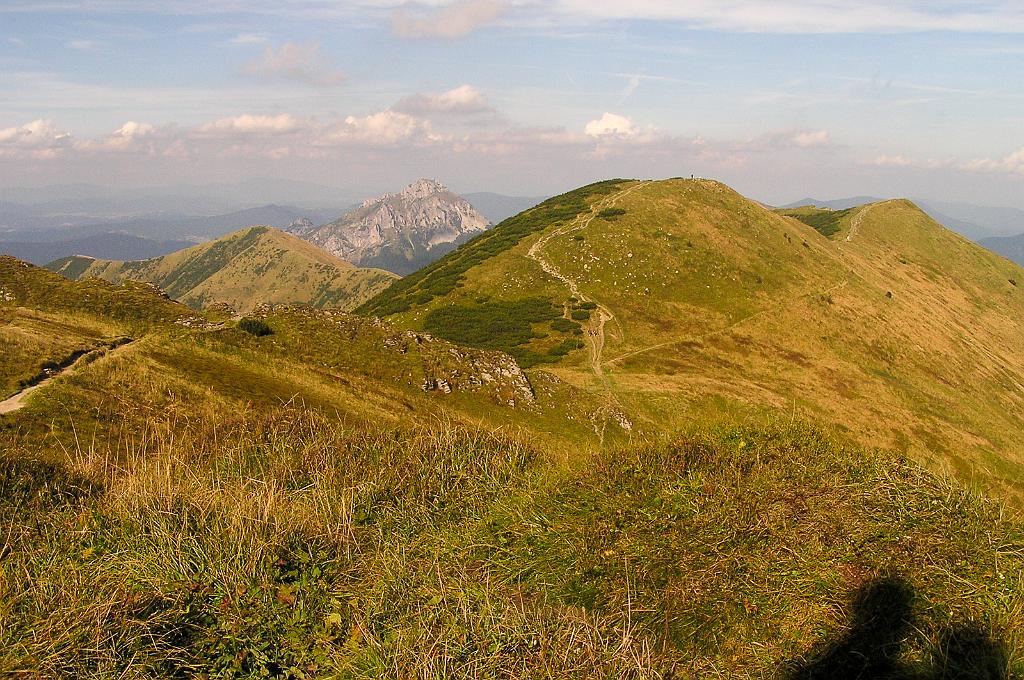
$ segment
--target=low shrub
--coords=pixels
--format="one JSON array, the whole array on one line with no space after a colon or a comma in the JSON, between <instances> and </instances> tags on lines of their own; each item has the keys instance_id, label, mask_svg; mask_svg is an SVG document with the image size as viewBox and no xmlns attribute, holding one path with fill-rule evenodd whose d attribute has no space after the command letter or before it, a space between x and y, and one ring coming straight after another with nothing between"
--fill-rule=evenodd
<instances>
[{"instance_id":1,"label":"low shrub","mask_svg":"<svg viewBox=\"0 0 1024 680\"><path fill-rule=\"evenodd\" d=\"M243 331L251 335L258 337L266 336L272 334L272 329L262 320L250 317L244 317L238 323L238 328Z\"/></svg>"}]
</instances>

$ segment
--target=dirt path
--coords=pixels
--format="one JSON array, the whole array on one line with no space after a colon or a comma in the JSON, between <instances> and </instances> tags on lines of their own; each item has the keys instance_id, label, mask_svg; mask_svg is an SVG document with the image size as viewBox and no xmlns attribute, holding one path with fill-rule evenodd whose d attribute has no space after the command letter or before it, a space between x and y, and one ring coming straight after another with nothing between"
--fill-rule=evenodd
<instances>
[{"instance_id":1,"label":"dirt path","mask_svg":"<svg viewBox=\"0 0 1024 680\"><path fill-rule=\"evenodd\" d=\"M80 356L69 365L59 370L33 385L27 387L5 400L0 402L0 416L15 412L26 406L28 397L33 393L49 384L55 379L95 360L118 350L134 341L133 339L121 339L112 342L107 345L88 352Z\"/></svg>"},{"instance_id":2,"label":"dirt path","mask_svg":"<svg viewBox=\"0 0 1024 680\"><path fill-rule=\"evenodd\" d=\"M884 203L889 202L887 201L877 203L873 203L865 206L860 210L856 214L852 219L850 225L850 230L845 240L847 242L851 242L856 234L865 216L875 207Z\"/></svg>"},{"instance_id":3,"label":"dirt path","mask_svg":"<svg viewBox=\"0 0 1024 680\"><path fill-rule=\"evenodd\" d=\"M605 342L605 327L608 322L614 320L615 316L607 306L581 292L578 282L562 272L543 256L543 249L552 238L572 232L582 230L589 226L601 210L614 206L618 201L634 191L650 183L640 182L605 199L593 206L589 214L578 216L574 221L543 236L534 243L527 252L527 256L532 259L547 273L563 282L580 302L592 302L597 305L597 319L588 330L588 343L590 351L590 363L592 371L605 388L609 389L603 370L602 358Z\"/></svg>"},{"instance_id":4,"label":"dirt path","mask_svg":"<svg viewBox=\"0 0 1024 680\"><path fill-rule=\"evenodd\" d=\"M615 320L615 315L610 309L599 301L582 293L578 282L561 271L552 263L544 257L543 250L552 238L587 228L598 215L600 211L613 206L621 199L651 182L644 181L634 185L596 203L588 214L582 214L570 223L554 230L538 239L527 252L527 256L538 264L545 272L561 281L580 302L592 302L596 305L597 319L590 322L586 337L589 349L591 369L606 394L607 404L600 426L594 425L603 447L605 430L609 419L615 410L619 412L619 423L623 422L621 414L622 408L612 389L612 385L605 374L602 359L606 339L605 327L608 322Z\"/></svg>"}]
</instances>

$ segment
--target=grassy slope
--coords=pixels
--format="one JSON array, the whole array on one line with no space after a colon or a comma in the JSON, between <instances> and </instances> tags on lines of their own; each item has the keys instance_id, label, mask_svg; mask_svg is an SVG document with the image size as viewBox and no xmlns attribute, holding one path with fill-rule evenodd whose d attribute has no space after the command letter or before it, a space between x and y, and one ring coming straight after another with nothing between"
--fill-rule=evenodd
<instances>
[{"instance_id":1,"label":"grassy slope","mask_svg":"<svg viewBox=\"0 0 1024 680\"><path fill-rule=\"evenodd\" d=\"M391 282L395 276L381 270L361 269L328 254L296 237L268 227L252 227L211 242L151 260L127 262L93 261L83 268L82 258L66 258L48 266L73 279L97 277L112 281L137 280L153 283L175 299L197 308L212 303L225 303L240 313L247 313L260 304L308 304L316 307L350 309L360 304Z\"/></svg>"},{"instance_id":2,"label":"grassy slope","mask_svg":"<svg viewBox=\"0 0 1024 680\"><path fill-rule=\"evenodd\" d=\"M901 663L932 667L950 663L951 635L998 664L1024 672L1023 530L996 505L929 475L894 454L868 452L826 433L788 422L689 430L682 436L597 448L591 420L600 415L601 400L533 373L538 405L509 408L503 388L422 393L422 376L469 372L465 350L394 331L376 320L282 308L263 317L274 333L261 339L193 314L142 286L70 281L8 259L0 261L6 294L0 308L17 319L70 313L138 340L35 393L28 407L0 421L0 673L108 677L112 675L313 676L681 676L764 677L819 657L828 644L847 635L857 591L896 588Z\"/></svg>"},{"instance_id":3,"label":"grassy slope","mask_svg":"<svg viewBox=\"0 0 1024 680\"><path fill-rule=\"evenodd\" d=\"M7 544L0 570L0 670L76 676L155 675L403 677L765 677L823 662L864 613L853 604L858 592L882 592L876 629L847 651L847 663L883 653L916 668L946 668L968 649L971 663L1024 672L1023 530L1000 516L1000 508L936 480L905 461L844 446L818 432L794 425L704 431L583 460L570 472L511 437L457 427L369 432L293 407L262 412L218 410L155 424L132 439L129 453L105 440L72 451L57 465L0 455L0 503ZM870 642L899 638L886 649Z\"/></svg>"},{"instance_id":4,"label":"grassy slope","mask_svg":"<svg viewBox=\"0 0 1024 680\"><path fill-rule=\"evenodd\" d=\"M586 350L572 352L549 370L581 388L609 394L643 430L745 413L794 409L848 429L858 441L906 450L936 466L1018 497L1024 492L1024 400L1024 292L1008 281L1022 278L1019 269L937 225L909 202L892 201L838 214L829 238L802 221L771 212L713 181L672 180L663 182L619 184L614 193L595 196L581 219L556 222L464 272L461 286L440 297L394 310L397 324L422 328L436 308L477 306L480 300L509 303L539 294L571 313L570 288L527 255L543 232L545 259L578 284L579 292L615 316L606 323L600 376L596 376ZM536 324L539 337L524 347L541 351L562 337ZM597 213L610 208L626 211L603 218ZM387 293L363 308L376 311ZM591 313L590 330L596 330L598 315ZM443 262L433 276L444 277Z\"/></svg>"}]
</instances>

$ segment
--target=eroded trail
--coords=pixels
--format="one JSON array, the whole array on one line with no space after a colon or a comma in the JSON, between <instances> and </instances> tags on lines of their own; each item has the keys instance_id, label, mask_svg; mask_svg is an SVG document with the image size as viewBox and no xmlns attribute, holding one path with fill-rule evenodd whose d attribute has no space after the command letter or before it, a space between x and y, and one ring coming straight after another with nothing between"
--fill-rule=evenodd
<instances>
[{"instance_id":1,"label":"eroded trail","mask_svg":"<svg viewBox=\"0 0 1024 680\"><path fill-rule=\"evenodd\" d=\"M879 203L873 203L863 207L852 219L850 225L850 230L845 239L846 242L851 242L855 236L865 216L875 207L890 202L888 201L884 201Z\"/></svg>"},{"instance_id":2,"label":"eroded trail","mask_svg":"<svg viewBox=\"0 0 1024 680\"><path fill-rule=\"evenodd\" d=\"M587 330L587 342L589 350L591 369L608 397L609 405L620 406L605 373L602 359L606 336L605 327L608 322L614 320L615 316L608 307L596 299L583 293L577 281L563 272L544 256L543 249L554 237L585 229L589 226L602 210L615 206L618 201L651 182L643 181L616 193L596 203L588 214L582 214L568 224L551 231L540 238L528 249L527 256L538 264L545 272L561 281L580 302L593 302L596 306L596 319L592 319ZM604 423L602 424L599 432L603 444Z\"/></svg>"},{"instance_id":3,"label":"eroded trail","mask_svg":"<svg viewBox=\"0 0 1024 680\"><path fill-rule=\"evenodd\" d=\"M60 376L65 375L101 357L112 353L133 342L132 338L122 338L110 342L103 346L87 352L78 357L68 365L54 372L38 382L23 389L0 403L0 416L18 411L26 406L28 397L36 391L44 387Z\"/></svg>"}]
</instances>

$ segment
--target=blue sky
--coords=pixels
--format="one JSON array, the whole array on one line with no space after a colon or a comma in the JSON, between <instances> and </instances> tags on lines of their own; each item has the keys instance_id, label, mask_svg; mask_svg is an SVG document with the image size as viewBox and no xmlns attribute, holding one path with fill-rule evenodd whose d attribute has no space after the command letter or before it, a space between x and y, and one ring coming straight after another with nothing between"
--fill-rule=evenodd
<instances>
[{"instance_id":1,"label":"blue sky","mask_svg":"<svg viewBox=\"0 0 1024 680\"><path fill-rule=\"evenodd\" d=\"M132 187L182 182L219 183L254 176L309 181L355 196L394 188L421 175L435 176L459 190L545 195L603 177L700 175L720 178L752 197L773 202L857 194L902 195L1024 206L1024 3L1008 2L792 0L772 3L749 0L589 0L470 0L425 2L290 0L125 1L0 0L0 181L9 186L80 182Z\"/></svg>"}]
</instances>

